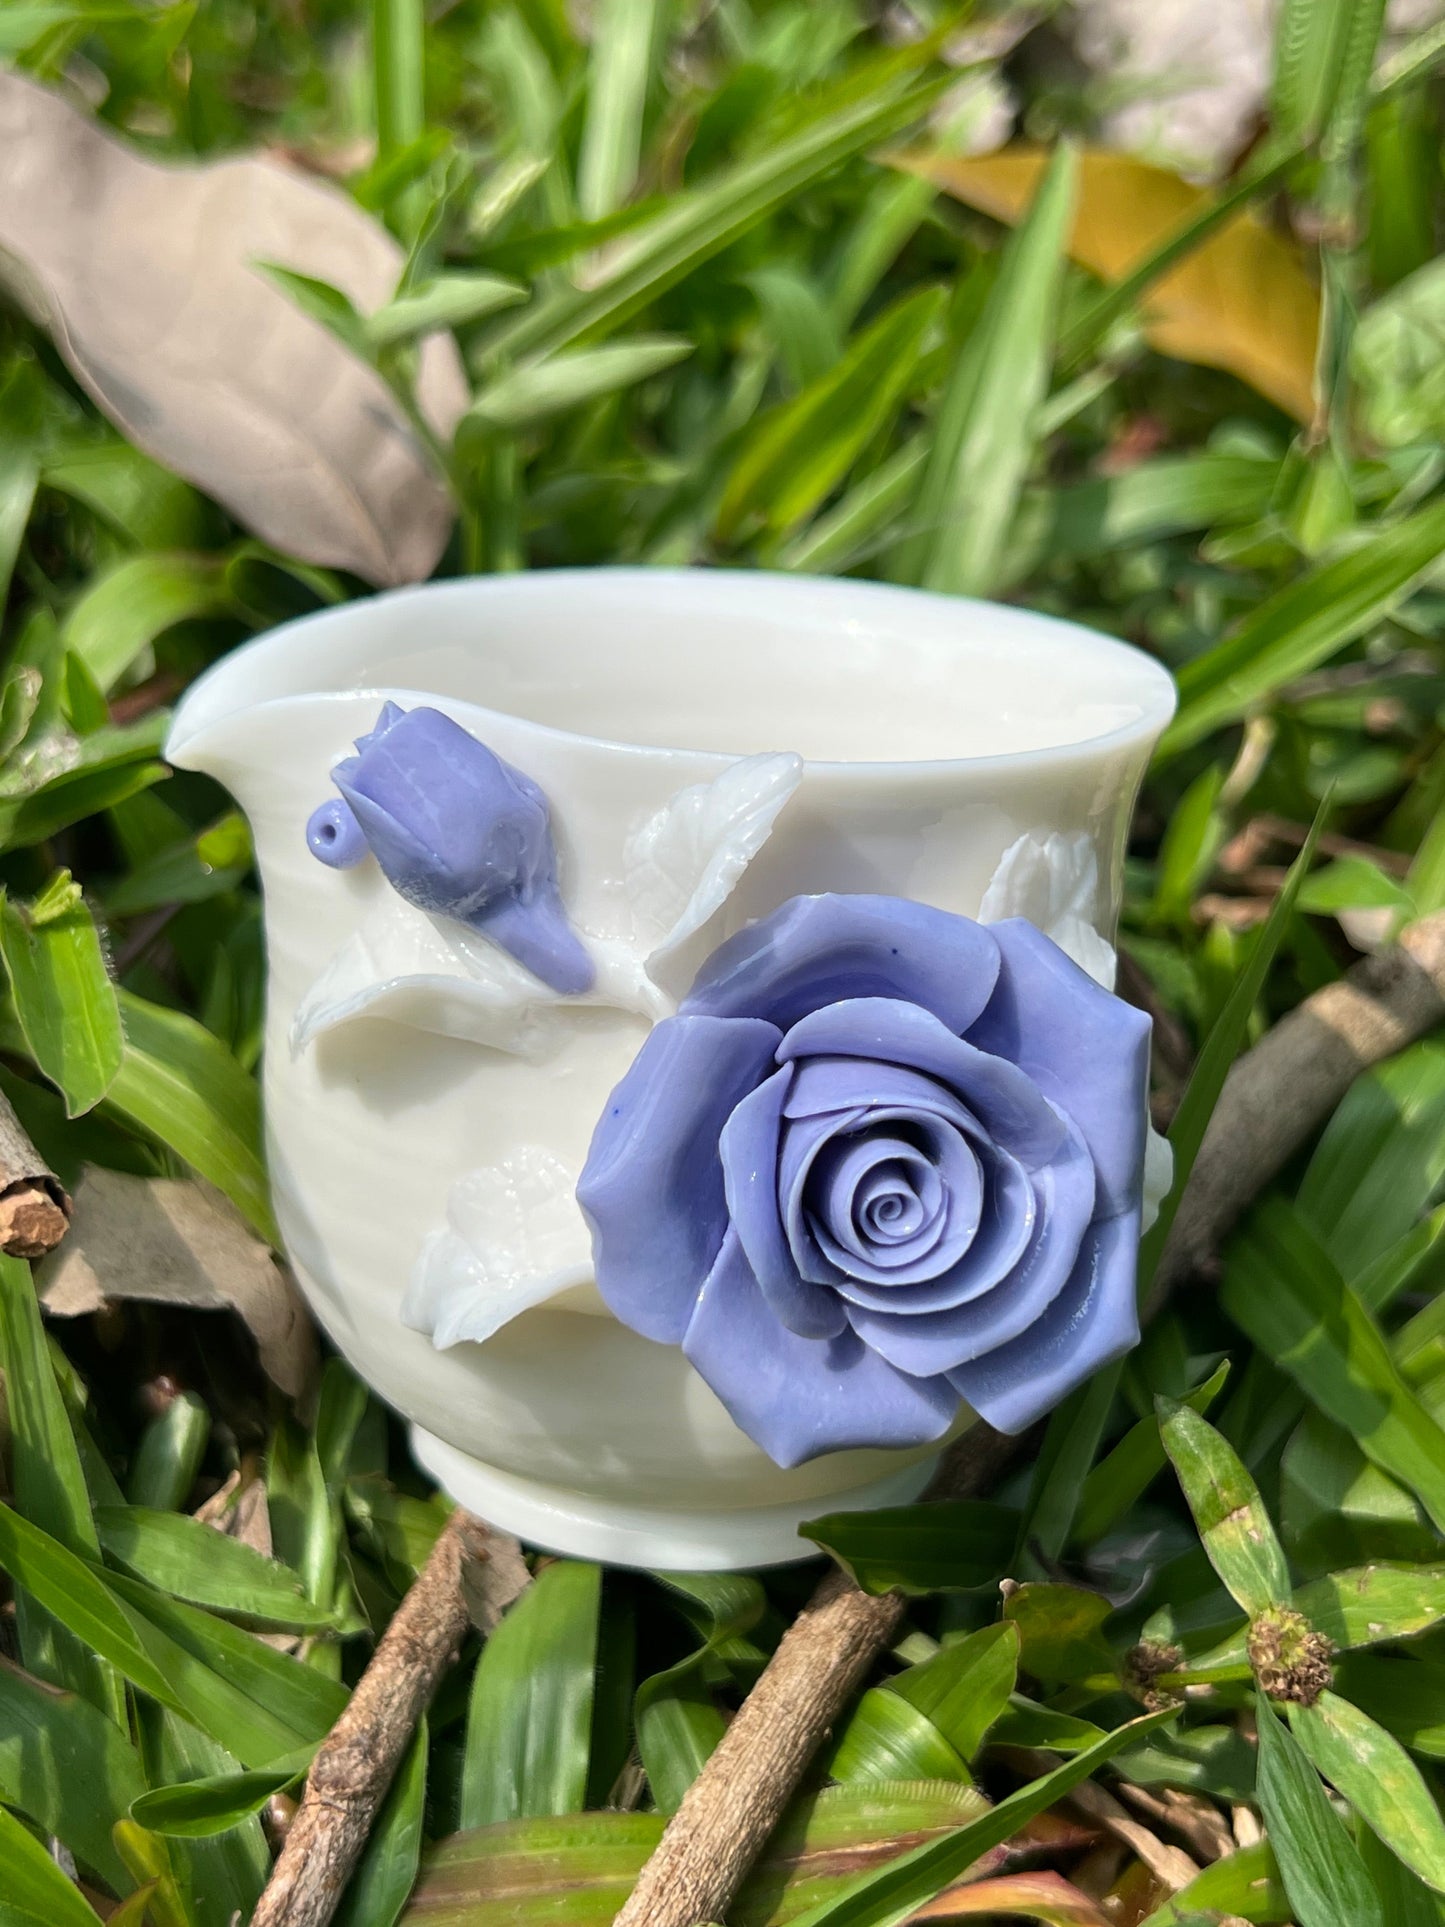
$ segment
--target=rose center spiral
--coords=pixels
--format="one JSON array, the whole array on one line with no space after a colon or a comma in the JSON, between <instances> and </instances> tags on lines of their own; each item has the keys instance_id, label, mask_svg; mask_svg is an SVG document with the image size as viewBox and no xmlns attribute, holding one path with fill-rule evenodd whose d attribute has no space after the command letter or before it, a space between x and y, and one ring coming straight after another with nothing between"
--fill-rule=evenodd
<instances>
[{"instance_id":1,"label":"rose center spiral","mask_svg":"<svg viewBox=\"0 0 1445 1927\"><path fill-rule=\"evenodd\" d=\"M840 1133L820 1147L803 1192L804 1210L814 1233L834 1262L847 1272L862 1264L870 1277L906 1271L910 1282L933 1269L930 1259L936 1255L939 1266L955 1262L977 1229L983 1209L984 1179L977 1156L956 1127L938 1118L916 1121L896 1118Z\"/></svg>"}]
</instances>

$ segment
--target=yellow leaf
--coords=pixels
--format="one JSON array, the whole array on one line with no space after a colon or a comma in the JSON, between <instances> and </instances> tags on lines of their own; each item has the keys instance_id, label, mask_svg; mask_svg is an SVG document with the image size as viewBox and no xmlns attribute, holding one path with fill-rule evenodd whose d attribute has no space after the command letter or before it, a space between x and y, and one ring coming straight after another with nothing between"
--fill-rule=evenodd
<instances>
[{"instance_id":1,"label":"yellow leaf","mask_svg":"<svg viewBox=\"0 0 1445 1927\"><path fill-rule=\"evenodd\" d=\"M1239 212L1151 286L1142 300L1146 338L1159 352L1232 372L1297 419L1308 420L1313 411L1312 379L1319 324L1319 295L1294 246L1247 211ZM1072 257L1106 282L1119 281L1210 202L1211 194L1169 172L1122 154L1095 150L1082 157L1077 208L1069 248ZM895 156L895 165L929 180L979 211L1012 225L1028 207L1048 154L1042 149L1019 146L975 159L916 153Z\"/></svg>"}]
</instances>

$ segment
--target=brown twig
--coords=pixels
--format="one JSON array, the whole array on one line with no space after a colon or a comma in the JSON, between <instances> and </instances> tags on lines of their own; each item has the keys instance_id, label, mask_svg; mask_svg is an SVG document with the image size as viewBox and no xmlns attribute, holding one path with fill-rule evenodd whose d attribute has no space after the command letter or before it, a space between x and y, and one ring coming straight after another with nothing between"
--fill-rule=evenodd
<instances>
[{"instance_id":1,"label":"brown twig","mask_svg":"<svg viewBox=\"0 0 1445 1927\"><path fill-rule=\"evenodd\" d=\"M71 1200L57 1178L37 1152L7 1099L0 1093L0 1248L9 1256L37 1260L56 1248L68 1229Z\"/></svg>"},{"instance_id":2,"label":"brown twig","mask_svg":"<svg viewBox=\"0 0 1445 1927\"><path fill-rule=\"evenodd\" d=\"M615 1923L617 1927L686 1927L722 1919L739 1885L798 1784L807 1765L853 1691L895 1635L908 1603L900 1593L869 1596L841 1571L830 1571L787 1633L698 1778L693 1782ZM963 1497L987 1484L1020 1443L981 1425L954 1443L929 1491L932 1497Z\"/></svg>"},{"instance_id":3,"label":"brown twig","mask_svg":"<svg viewBox=\"0 0 1445 1927\"><path fill-rule=\"evenodd\" d=\"M1445 1019L1445 915L1442 911L1406 927L1395 945L1357 964L1345 976L1319 990L1281 1020L1233 1067L1212 1117L1154 1281L1146 1312L1152 1313L1180 1280L1207 1265L1240 1212L1329 1116L1361 1071L1399 1050Z\"/></svg>"},{"instance_id":4,"label":"brown twig","mask_svg":"<svg viewBox=\"0 0 1445 1927\"><path fill-rule=\"evenodd\" d=\"M833 1572L789 1631L667 1827L614 1927L685 1927L723 1919L743 1877L783 1812L817 1747L866 1673L892 1642L906 1607L901 1596L868 1597L841 1572ZM1358 1073L1445 1020L1445 912L1408 927L1395 948L1372 957L1306 1000L1236 1064L1225 1086L1158 1271L1148 1310L1153 1313L1173 1286L1206 1262L1241 1210L1331 1112ZM1017 1444L981 1426L956 1441L929 1496L956 1496L986 1487Z\"/></svg>"},{"instance_id":5,"label":"brown twig","mask_svg":"<svg viewBox=\"0 0 1445 1927\"><path fill-rule=\"evenodd\" d=\"M464 1577L470 1560L486 1559L489 1529L459 1508L451 1515L425 1565L393 1617L346 1708L312 1763L304 1797L287 1831L286 1842L252 1918L251 1927L323 1927L331 1919L420 1716L465 1635L470 1617Z\"/></svg>"}]
</instances>

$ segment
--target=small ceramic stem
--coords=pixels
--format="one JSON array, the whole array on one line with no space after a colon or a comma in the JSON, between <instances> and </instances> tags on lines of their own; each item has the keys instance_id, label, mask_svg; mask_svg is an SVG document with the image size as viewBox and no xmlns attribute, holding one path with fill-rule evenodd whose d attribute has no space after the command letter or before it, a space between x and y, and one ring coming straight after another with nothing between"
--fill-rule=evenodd
<instances>
[{"instance_id":1,"label":"small ceramic stem","mask_svg":"<svg viewBox=\"0 0 1445 1927\"><path fill-rule=\"evenodd\" d=\"M70 1200L54 1173L50 1171L29 1139L8 1101L0 1094L0 1247L7 1256L35 1260L51 1252L65 1235L69 1222Z\"/></svg>"},{"instance_id":2,"label":"small ceramic stem","mask_svg":"<svg viewBox=\"0 0 1445 1927\"><path fill-rule=\"evenodd\" d=\"M831 1573L788 1633L673 1818L614 1927L687 1927L724 1918L747 1871L793 1795L812 1757L854 1690L894 1638L907 1603L897 1594L870 1598L840 1572ZM1223 1091L1159 1267L1148 1313L1156 1313L1171 1289L1211 1257L1225 1231L1297 1148L1325 1122L1357 1074L1435 1027L1445 1016L1445 916L1443 911L1406 928L1396 948L1372 957L1309 998L1235 1065ZM957 1497L986 1488L1018 1444L980 1426L950 1448L928 1497Z\"/></svg>"},{"instance_id":3,"label":"small ceramic stem","mask_svg":"<svg viewBox=\"0 0 1445 1927\"><path fill-rule=\"evenodd\" d=\"M462 1579L469 1560L486 1556L487 1527L459 1509L452 1514L425 1565L393 1617L347 1707L312 1762L304 1797L252 1920L252 1927L324 1927L331 1919L363 1849L371 1827L421 1715L467 1632L470 1617Z\"/></svg>"}]
</instances>

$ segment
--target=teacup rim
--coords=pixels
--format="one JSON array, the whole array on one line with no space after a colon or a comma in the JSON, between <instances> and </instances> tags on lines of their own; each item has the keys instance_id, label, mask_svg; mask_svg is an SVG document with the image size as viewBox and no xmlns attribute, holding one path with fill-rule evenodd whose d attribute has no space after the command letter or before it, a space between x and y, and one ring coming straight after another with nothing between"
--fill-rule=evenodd
<instances>
[{"instance_id":1,"label":"teacup rim","mask_svg":"<svg viewBox=\"0 0 1445 1927\"><path fill-rule=\"evenodd\" d=\"M532 570L509 575L448 577L395 587L358 600L368 610L485 594L506 597L567 590L603 577L612 585L699 585L728 594L833 595L878 604L920 603L967 618L970 611L1001 614L1052 639L1092 652L1138 677L1138 714L1109 728L1061 742L957 756L860 758L803 757L805 767L816 775L897 781L903 773L933 774L958 769L1042 767L1109 755L1155 741L1176 711L1179 693L1170 671L1147 651L1081 623L1016 604L861 579L758 570L621 564ZM219 689L274 653L294 661L297 634L331 628L357 611L358 598L299 615L263 631L216 660L188 688L174 712L165 750L168 760L184 768L188 746L212 726L241 712L259 715L282 704L307 699L339 700L358 695L440 701L523 726L543 740L626 756L660 757L722 766L751 751L717 751L695 745L646 743L576 730L474 699L446 696L403 681L359 680L348 688L299 688L213 707Z\"/></svg>"}]
</instances>

